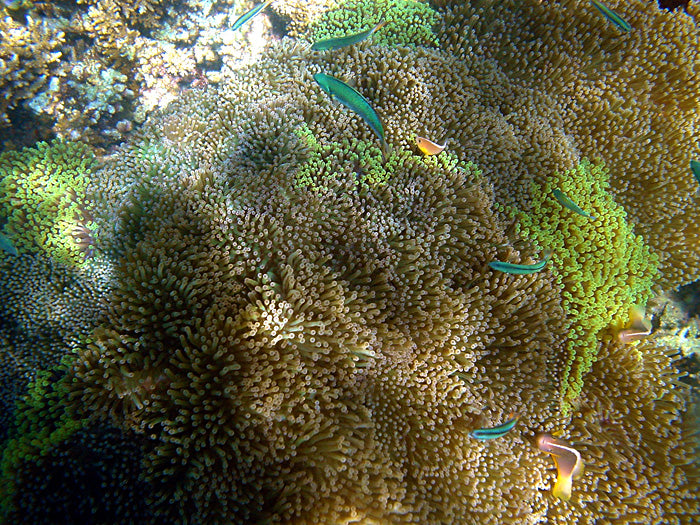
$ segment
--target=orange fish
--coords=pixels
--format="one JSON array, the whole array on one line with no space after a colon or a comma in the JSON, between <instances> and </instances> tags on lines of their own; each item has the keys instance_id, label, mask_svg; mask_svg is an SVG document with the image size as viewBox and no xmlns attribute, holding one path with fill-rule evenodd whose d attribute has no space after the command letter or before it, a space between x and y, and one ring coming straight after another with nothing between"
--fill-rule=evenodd
<instances>
[{"instance_id":1,"label":"orange fish","mask_svg":"<svg viewBox=\"0 0 700 525\"><path fill-rule=\"evenodd\" d=\"M557 470L557 480L552 491L554 496L565 501L570 500L572 489L572 480L580 478L583 472L584 465L579 452L568 444L546 433L541 433L536 436L536 443L539 449L551 455L554 459Z\"/></svg>"},{"instance_id":2,"label":"orange fish","mask_svg":"<svg viewBox=\"0 0 700 525\"><path fill-rule=\"evenodd\" d=\"M445 149L446 145L439 145L423 137L417 136L416 141L418 148L426 155L433 155L437 154L441 152Z\"/></svg>"}]
</instances>

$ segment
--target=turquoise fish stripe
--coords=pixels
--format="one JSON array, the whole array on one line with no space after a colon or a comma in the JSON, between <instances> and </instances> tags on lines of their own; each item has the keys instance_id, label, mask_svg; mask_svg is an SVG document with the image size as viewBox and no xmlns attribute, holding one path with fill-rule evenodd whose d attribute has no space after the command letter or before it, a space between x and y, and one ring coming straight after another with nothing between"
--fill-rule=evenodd
<instances>
[{"instance_id":1,"label":"turquoise fish stripe","mask_svg":"<svg viewBox=\"0 0 700 525\"><path fill-rule=\"evenodd\" d=\"M469 435L473 438L480 440L486 440L498 438L503 436L514 428L519 418L517 416L512 418L500 425L490 428L484 428L473 430Z\"/></svg>"}]
</instances>

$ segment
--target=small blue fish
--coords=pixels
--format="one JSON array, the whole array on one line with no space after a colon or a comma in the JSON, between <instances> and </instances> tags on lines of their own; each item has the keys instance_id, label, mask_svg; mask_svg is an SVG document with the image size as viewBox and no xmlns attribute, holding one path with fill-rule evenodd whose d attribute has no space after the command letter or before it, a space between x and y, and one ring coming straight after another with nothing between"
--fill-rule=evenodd
<instances>
[{"instance_id":1,"label":"small blue fish","mask_svg":"<svg viewBox=\"0 0 700 525\"><path fill-rule=\"evenodd\" d=\"M469 436L475 439L482 440L488 440L498 438L503 436L514 428L519 419L519 416L511 414L508 420L502 424L494 427L477 429L470 432Z\"/></svg>"},{"instance_id":2,"label":"small blue fish","mask_svg":"<svg viewBox=\"0 0 700 525\"><path fill-rule=\"evenodd\" d=\"M383 20L371 28L359 33L346 36L328 39L316 42L311 47L312 50L331 50L349 46L361 42L369 37L387 24L387 20Z\"/></svg>"},{"instance_id":3,"label":"small blue fish","mask_svg":"<svg viewBox=\"0 0 700 525\"><path fill-rule=\"evenodd\" d=\"M553 194L559 203L566 208L578 214L590 219L595 219L596 217L591 215L587 213L583 210L571 199L558 189L554 189Z\"/></svg>"},{"instance_id":4,"label":"small blue fish","mask_svg":"<svg viewBox=\"0 0 700 525\"><path fill-rule=\"evenodd\" d=\"M534 273L542 270L545 266L551 255L551 252L547 252L544 258L540 261L536 263L528 265L508 263L509 262L496 261L490 262L489 265L492 269L506 273L521 275Z\"/></svg>"},{"instance_id":5,"label":"small blue fish","mask_svg":"<svg viewBox=\"0 0 700 525\"><path fill-rule=\"evenodd\" d=\"M11 255L16 256L18 255L18 251L14 245L8 237L1 233L0 234L0 249Z\"/></svg>"},{"instance_id":6,"label":"small blue fish","mask_svg":"<svg viewBox=\"0 0 700 525\"><path fill-rule=\"evenodd\" d=\"M614 11L601 2L596 0L591 0L591 2L605 18L623 32L627 32L631 30L630 24L623 19Z\"/></svg>"},{"instance_id":7,"label":"small blue fish","mask_svg":"<svg viewBox=\"0 0 700 525\"><path fill-rule=\"evenodd\" d=\"M235 31L241 27L246 23L269 5L274 0L267 0L256 6L241 16L233 23L231 30Z\"/></svg>"}]
</instances>

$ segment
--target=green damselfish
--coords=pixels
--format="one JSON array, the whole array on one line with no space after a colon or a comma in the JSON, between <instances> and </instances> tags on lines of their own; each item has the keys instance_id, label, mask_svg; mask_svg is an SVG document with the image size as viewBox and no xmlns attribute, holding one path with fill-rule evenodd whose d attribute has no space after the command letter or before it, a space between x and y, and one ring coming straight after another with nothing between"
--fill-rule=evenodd
<instances>
[{"instance_id":1,"label":"green damselfish","mask_svg":"<svg viewBox=\"0 0 700 525\"><path fill-rule=\"evenodd\" d=\"M502 437L513 429L517 422L518 422L519 416L511 414L508 420L500 425L494 427L474 429L469 435L473 438L480 440L488 440Z\"/></svg>"},{"instance_id":2,"label":"green damselfish","mask_svg":"<svg viewBox=\"0 0 700 525\"><path fill-rule=\"evenodd\" d=\"M571 199L559 189L554 189L552 192L555 197L560 204L566 208L582 216L586 217L590 219L595 219L595 217L587 213L583 210Z\"/></svg>"},{"instance_id":3,"label":"green damselfish","mask_svg":"<svg viewBox=\"0 0 700 525\"><path fill-rule=\"evenodd\" d=\"M232 31L236 31L255 16L268 6L274 0L267 0L259 4L238 18L233 24L231 28Z\"/></svg>"},{"instance_id":4,"label":"green damselfish","mask_svg":"<svg viewBox=\"0 0 700 525\"><path fill-rule=\"evenodd\" d=\"M496 261L490 262L489 265L492 269L506 273L522 275L534 273L542 270L545 266L551 255L549 251L542 260L536 263L527 265L508 263L509 262Z\"/></svg>"},{"instance_id":5,"label":"green damselfish","mask_svg":"<svg viewBox=\"0 0 700 525\"><path fill-rule=\"evenodd\" d=\"M314 75L314 79L325 92L356 113L364 120L381 141L383 155L386 155L387 146L386 144L383 125L377 114L367 99L354 89L340 80L332 76L322 73L318 73Z\"/></svg>"},{"instance_id":6,"label":"green damselfish","mask_svg":"<svg viewBox=\"0 0 700 525\"><path fill-rule=\"evenodd\" d=\"M596 0L591 0L591 2L605 18L623 32L627 32L631 30L631 25L626 21L622 18L614 11L601 2Z\"/></svg>"},{"instance_id":7,"label":"green damselfish","mask_svg":"<svg viewBox=\"0 0 700 525\"><path fill-rule=\"evenodd\" d=\"M356 44L363 41L380 29L385 26L387 21L383 20L373 27L367 30L357 33L341 37L326 39L315 42L311 47L311 49L316 51L337 49Z\"/></svg>"}]
</instances>

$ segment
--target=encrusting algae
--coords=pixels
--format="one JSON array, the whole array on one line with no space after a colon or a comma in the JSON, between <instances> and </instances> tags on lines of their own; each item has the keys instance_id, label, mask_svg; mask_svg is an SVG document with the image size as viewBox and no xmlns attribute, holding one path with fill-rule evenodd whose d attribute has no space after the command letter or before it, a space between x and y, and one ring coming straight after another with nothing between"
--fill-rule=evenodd
<instances>
[{"instance_id":1,"label":"encrusting algae","mask_svg":"<svg viewBox=\"0 0 700 525\"><path fill-rule=\"evenodd\" d=\"M642 322L632 315L657 292L699 277L697 184L688 168L699 123L691 29L697 11L666 13L641 0L604 4L632 28L626 32L584 1L370 2L351 0L320 16L308 42L284 39L225 83L185 92L81 179L71 179L68 201L90 209L91 253L87 260L59 260L51 249L31 250L18 241L18 255L0 250L4 287L25 291L42 282L28 268L50 257L45 282L75 279L60 297L65 327L25 337L41 301L35 293L24 306L16 294L0 308L3 376L13 379L2 405L15 407L5 420L0 517L7 523L85 522L192 523L472 523L476 524L691 523L700 512L695 428L688 406L691 388L681 382L674 349L661 346L652 332L633 342L619 336ZM356 34L387 21L369 40L322 52L311 49L312 41ZM316 81L338 78L367 104L332 103ZM449 140L449 149L430 155L416 149L416 136ZM395 35L413 14L428 10L423 26ZM279 12L302 12L280 2L257 4ZM661 54L661 43L678 44L676 54ZM44 344L53 349L44 360L34 358ZM100 487L85 482L91 475L106 480Z\"/></svg>"}]
</instances>

